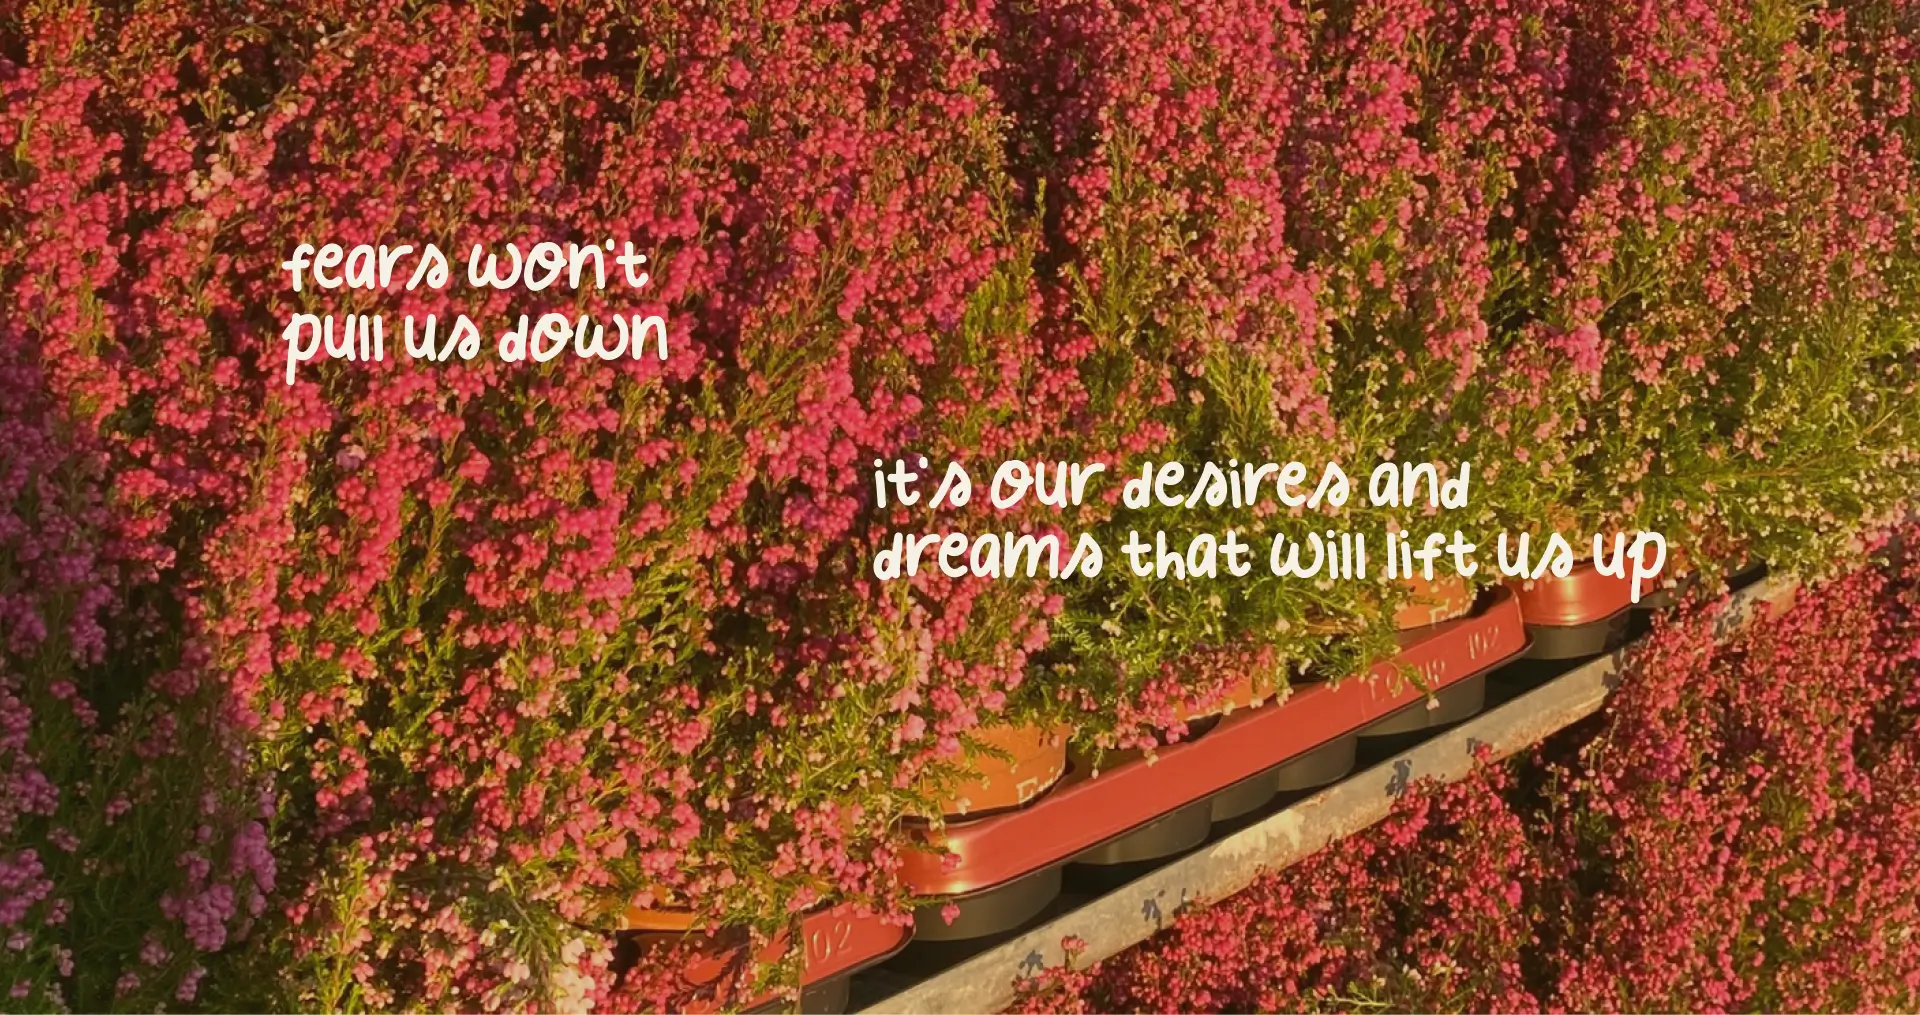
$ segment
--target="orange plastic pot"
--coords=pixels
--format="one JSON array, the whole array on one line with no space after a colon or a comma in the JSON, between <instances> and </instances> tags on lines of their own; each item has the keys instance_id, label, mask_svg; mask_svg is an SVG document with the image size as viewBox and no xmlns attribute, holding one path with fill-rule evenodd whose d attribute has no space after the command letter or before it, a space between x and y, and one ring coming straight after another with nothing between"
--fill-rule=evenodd
<instances>
[{"instance_id":1,"label":"orange plastic pot","mask_svg":"<svg viewBox=\"0 0 1920 1015\"><path fill-rule=\"evenodd\" d=\"M1523 616L1530 627L1572 627L1603 621L1627 609L1631 604L1631 580L1625 577L1602 575L1592 563L1577 563L1566 577L1546 575L1536 580L1510 579L1506 584L1516 592Z\"/></svg>"},{"instance_id":2,"label":"orange plastic pot","mask_svg":"<svg viewBox=\"0 0 1920 1015\"><path fill-rule=\"evenodd\" d=\"M1528 656L1538 660L1571 660L1599 655L1616 649L1626 637L1631 610L1631 579L1601 574L1593 563L1578 563L1566 577L1546 575L1536 580L1509 579L1508 586L1515 592L1532 641Z\"/></svg>"},{"instance_id":3,"label":"orange plastic pot","mask_svg":"<svg viewBox=\"0 0 1920 1015\"><path fill-rule=\"evenodd\" d=\"M1025 805L1058 782L1067 769L1066 745L1069 731L1063 726L1018 725L994 725L966 734L974 746L991 750L976 750L966 759L967 773L939 803L942 815L953 817L997 811Z\"/></svg>"}]
</instances>

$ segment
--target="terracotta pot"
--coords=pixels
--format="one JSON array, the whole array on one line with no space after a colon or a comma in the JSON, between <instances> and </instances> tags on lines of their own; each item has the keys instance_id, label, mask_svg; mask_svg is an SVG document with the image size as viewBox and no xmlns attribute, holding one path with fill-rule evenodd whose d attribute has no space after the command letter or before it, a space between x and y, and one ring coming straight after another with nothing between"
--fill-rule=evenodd
<instances>
[{"instance_id":1,"label":"terracotta pot","mask_svg":"<svg viewBox=\"0 0 1920 1015\"><path fill-rule=\"evenodd\" d=\"M975 750L964 760L970 771L939 804L943 816L953 817L1022 807L1060 780L1067 768L1066 746L1069 730L1063 726L1011 725L992 725L966 734L963 738L978 747L991 748L995 753Z\"/></svg>"},{"instance_id":2,"label":"terracotta pot","mask_svg":"<svg viewBox=\"0 0 1920 1015\"><path fill-rule=\"evenodd\" d=\"M1509 579L1506 584L1515 591L1528 626L1572 627L1601 621L1627 609L1631 604L1631 579L1616 576L1602 575L1592 563L1577 563L1565 578L1548 574L1536 580Z\"/></svg>"},{"instance_id":3,"label":"terracotta pot","mask_svg":"<svg viewBox=\"0 0 1920 1015\"><path fill-rule=\"evenodd\" d=\"M1436 624L1462 616L1471 611L1475 601L1475 590L1467 581L1456 574L1436 574L1436 578L1430 582L1420 575L1398 580L1399 584L1410 591L1411 597L1400 606L1394 617L1396 630L1402 631Z\"/></svg>"},{"instance_id":4,"label":"terracotta pot","mask_svg":"<svg viewBox=\"0 0 1920 1015\"><path fill-rule=\"evenodd\" d=\"M1545 547L1547 535L1557 531L1570 544L1575 563L1585 563L1593 558L1593 530L1585 526L1580 520L1580 516L1570 508L1556 506L1547 512L1547 532L1536 534L1535 547ZM1620 530L1614 527L1607 527L1600 532L1610 547L1614 537Z\"/></svg>"}]
</instances>

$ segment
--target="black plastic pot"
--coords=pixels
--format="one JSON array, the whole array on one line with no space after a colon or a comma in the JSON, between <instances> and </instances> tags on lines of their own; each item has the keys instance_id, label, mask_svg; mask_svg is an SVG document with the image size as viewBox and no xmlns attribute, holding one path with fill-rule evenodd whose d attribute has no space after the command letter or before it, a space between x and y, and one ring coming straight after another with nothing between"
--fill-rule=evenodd
<instances>
[{"instance_id":1,"label":"black plastic pot","mask_svg":"<svg viewBox=\"0 0 1920 1015\"><path fill-rule=\"evenodd\" d=\"M1660 611L1672 608L1684 599L1698 583L1698 573L1691 573L1679 579L1673 586L1664 586L1642 597L1633 608L1642 611Z\"/></svg>"},{"instance_id":2,"label":"black plastic pot","mask_svg":"<svg viewBox=\"0 0 1920 1015\"><path fill-rule=\"evenodd\" d=\"M1062 867L1055 865L1026 875L1000 886L949 900L959 906L959 912L951 924L942 917L944 902L921 907L914 911L916 941L956 941L988 936L1016 928L1040 913L1061 893Z\"/></svg>"},{"instance_id":3,"label":"black plastic pot","mask_svg":"<svg viewBox=\"0 0 1920 1015\"><path fill-rule=\"evenodd\" d=\"M1582 659L1603 655L1625 644L1632 611L1623 609L1605 618L1583 624L1567 626L1528 625L1528 632L1533 640L1527 658L1542 660Z\"/></svg>"},{"instance_id":4,"label":"black plastic pot","mask_svg":"<svg viewBox=\"0 0 1920 1015\"><path fill-rule=\"evenodd\" d=\"M850 1010L851 988L851 977L843 975L819 983L807 985L802 989L801 1006L804 1015L840 1015Z\"/></svg>"},{"instance_id":5,"label":"black plastic pot","mask_svg":"<svg viewBox=\"0 0 1920 1015\"><path fill-rule=\"evenodd\" d=\"M1737 591L1760 581L1768 575L1768 565L1762 560L1750 560L1732 571L1726 580L1730 591Z\"/></svg>"},{"instance_id":6,"label":"black plastic pot","mask_svg":"<svg viewBox=\"0 0 1920 1015\"><path fill-rule=\"evenodd\" d=\"M1355 766L1358 737L1350 733L1322 745L1285 763L1274 771L1274 790L1281 792L1292 792L1313 789L1334 783L1350 774Z\"/></svg>"},{"instance_id":7,"label":"black plastic pot","mask_svg":"<svg viewBox=\"0 0 1920 1015\"><path fill-rule=\"evenodd\" d=\"M1213 795L1210 799L1211 821L1215 823L1232 820L1257 810L1272 799L1276 791L1273 772L1266 772L1244 780Z\"/></svg>"}]
</instances>

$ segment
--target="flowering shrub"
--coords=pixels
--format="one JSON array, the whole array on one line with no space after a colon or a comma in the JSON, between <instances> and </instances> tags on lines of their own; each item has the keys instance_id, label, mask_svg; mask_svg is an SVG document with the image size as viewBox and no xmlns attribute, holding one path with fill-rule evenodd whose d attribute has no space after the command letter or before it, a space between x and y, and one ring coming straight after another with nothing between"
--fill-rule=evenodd
<instances>
[{"instance_id":1,"label":"flowering shrub","mask_svg":"<svg viewBox=\"0 0 1920 1015\"><path fill-rule=\"evenodd\" d=\"M1293 106L1305 84L1306 29L1300 11L1250 3L1181 6L1097 1L1011 10L1003 17L1003 84L1035 193L1046 195L1045 334L1078 357L1083 399L1072 414L1085 441L1077 451L1124 478L1139 462L1271 457L1283 446L1306 457L1334 453L1319 366L1324 342L1315 275L1298 269L1286 237L1285 154ZM1303 625L1310 615L1353 611L1352 587L1287 594L1270 578L1225 583L1164 581L1137 577L1118 558L1094 581L1077 583L1057 625L1070 657L1056 671L1084 709L1080 734L1100 747L1152 746L1157 730L1183 731L1177 712L1215 704L1251 665L1280 678L1283 660L1326 645ZM1133 532L1167 531L1181 552L1189 535L1235 526L1257 548L1283 530L1296 537L1331 523L1325 515L1249 519L1231 509L1115 511L1118 481L1077 520L1116 548Z\"/></svg>"},{"instance_id":2,"label":"flowering shrub","mask_svg":"<svg viewBox=\"0 0 1920 1015\"><path fill-rule=\"evenodd\" d=\"M1882 478L1901 475L1911 448L1910 400L1886 403L1878 392L1912 389L1911 322L1916 179L1910 136L1856 100L1864 82L1853 61L1874 44L1840 11L1810 12L1789 4L1597 4L1589 34L1629 57L1601 94L1601 120L1551 296L1558 313L1598 329L1593 365L1602 407L1582 421L1583 444L1591 449L1580 507L1594 522L1683 534L1683 548L1723 552L1728 539L1785 567L1830 559L1849 530L1834 523L1888 497ZM1855 439L1833 441L1835 419Z\"/></svg>"},{"instance_id":3,"label":"flowering shrub","mask_svg":"<svg viewBox=\"0 0 1920 1015\"><path fill-rule=\"evenodd\" d=\"M1912 1006L1920 989L1920 954L1908 933L1916 908L1914 832L1920 821L1912 769L1920 750L1920 657L1916 657L1916 572L1909 563L1903 574L1860 573L1808 593L1785 615L1726 645L1710 643L1711 614L1670 630L1650 646L1611 712L1609 728L1592 742L1548 809L1568 833L1577 814L1587 828L1561 837L1576 879L1603 885L1598 891L1574 893L1561 905L1580 935L1559 945L1558 1003L1577 1008L1651 1008L1673 1003L1699 1008L1896 1009Z\"/></svg>"},{"instance_id":4,"label":"flowering shrub","mask_svg":"<svg viewBox=\"0 0 1920 1015\"><path fill-rule=\"evenodd\" d=\"M26 26L27 60L94 97L47 111L32 78L12 88L17 179L72 191L12 207L17 292L32 313L11 337L62 409L88 412L103 457L162 548L190 639L192 677L219 678L257 771L273 779L284 922L251 955L297 1006L581 1004L607 962L595 925L626 900L699 907L771 930L827 894L891 900L892 823L916 771L1020 682L1043 602L1033 589L934 585L892 598L848 583L861 526L864 461L913 446L947 454L1020 406L1028 367L1023 239L1004 224L976 17L963 7L822 9L766 20L751 6L653 10L635 24L584 13L538 23L395 5L303 21L278 6L38 13ZM275 385L265 333L309 298L291 297L263 254L317 236L376 243L396 231L458 245L564 232L639 234L660 245L660 297L695 340L665 365L332 364L311 385ZM512 297L464 306L441 294L393 294L342 308L501 316ZM70 135L99 138L100 154L76 182L52 173ZM109 122L149 140L117 159ZM39 280L72 264L101 264L97 278ZM922 40L903 49L879 44L896 21ZM636 49L638 39L674 39L672 52ZM128 249L126 265L95 252L105 242ZM71 232L76 208L100 233ZM820 80L863 83L828 95Z\"/></svg>"},{"instance_id":5,"label":"flowering shrub","mask_svg":"<svg viewBox=\"0 0 1920 1015\"><path fill-rule=\"evenodd\" d=\"M1304 1010L1904 1010L1920 999L1920 948L1913 940L1920 817L1913 767L1920 754L1920 570L1908 562L1889 571L1862 571L1802 595L1790 610L1716 644L1717 607L1667 626L1636 653L1602 720L1569 730L1528 762L1485 766L1465 782L1411 792L1386 822L1208 909L1186 914L1163 935L1087 971L1059 971L1028 985L1022 1010L1155 1011Z\"/></svg>"},{"instance_id":6,"label":"flowering shrub","mask_svg":"<svg viewBox=\"0 0 1920 1015\"><path fill-rule=\"evenodd\" d=\"M1492 317L1520 271L1521 186L1546 188L1557 161L1551 98L1562 77L1561 28L1547 8L1462 9L1450 4L1361 5L1343 15L1292 4L1173 5L1089 2L1016 9L1005 18L1005 84L1022 152L1048 202L1049 323L1083 360L1085 450L1123 473L1138 459L1205 461L1286 459L1362 461L1447 450L1461 441L1453 400L1475 376ZM1382 607L1404 593L1348 583L1305 585L1262 573L1224 584L1168 582L1117 568L1077 588L1055 629L1073 652L1067 678L1090 704L1081 731L1104 746L1149 744L1153 731L1176 727L1176 705L1207 705L1248 665L1211 666L1223 656L1321 675L1340 675L1392 649ZM1256 548L1336 526L1381 537L1412 514L1351 505L1306 511L1150 508L1103 520L1102 504L1082 518L1118 546L1134 531L1183 534L1234 529ZM1490 497L1522 519L1536 512ZM1360 636L1328 640L1329 628Z\"/></svg>"},{"instance_id":7,"label":"flowering shrub","mask_svg":"<svg viewBox=\"0 0 1920 1015\"><path fill-rule=\"evenodd\" d=\"M246 708L182 629L190 621L191 599L164 581L181 552L169 522L177 491L151 473L127 469L110 421L147 382L83 352L118 309L99 300L126 252L116 228L134 202L110 182L126 155L120 137L90 128L82 116L101 83L66 66L87 45L82 18L51 17L33 45L34 70L0 57L1 144L34 172L10 176L0 207L11 240L0 253L9 295L0 326L0 522L0 843L0 986L11 1009L156 1008L195 1001L211 955L244 938L265 914L277 881L267 830L274 800L247 763ZM183 391L179 415L150 426L209 427L210 412L190 421L192 393ZM195 494L217 500L230 489L210 473Z\"/></svg>"},{"instance_id":8,"label":"flowering shrub","mask_svg":"<svg viewBox=\"0 0 1920 1015\"><path fill-rule=\"evenodd\" d=\"M1914 346L1920 339L1912 0L1801 5L1567 0L1314 4L844 0L625 4L80 0L15 4L0 21L0 846L0 985L17 1005L521 1008L680 1003L669 956L616 977L604 932L623 905L684 908L767 940L814 906L850 900L904 918L899 817L938 798L983 723L1071 720L1092 749L1152 745L1250 672L1339 676L1386 650L1395 589L1343 583L1139 581L1115 558L1096 581L871 580L865 565L885 532L925 526L925 513L875 506L866 472L876 459L1102 461L1469 459L1476 465L1472 526L1661 525L1708 561L1756 550L1784 564L1823 564L1842 535L1894 509L1913 479ZM661 313L680 340L664 363L314 363L288 387L275 336L292 312L377 312L496 320L548 311ZM298 243L600 241L646 243L653 284L632 308L596 292L291 291L276 265ZM991 509L978 502L939 521L962 530L1198 531L1236 526L1246 540L1417 525L1417 511L1272 512ZM1446 797L1432 819L1454 828L1472 808ZM1516 986L1446 986L1494 1004Z\"/></svg>"}]
</instances>

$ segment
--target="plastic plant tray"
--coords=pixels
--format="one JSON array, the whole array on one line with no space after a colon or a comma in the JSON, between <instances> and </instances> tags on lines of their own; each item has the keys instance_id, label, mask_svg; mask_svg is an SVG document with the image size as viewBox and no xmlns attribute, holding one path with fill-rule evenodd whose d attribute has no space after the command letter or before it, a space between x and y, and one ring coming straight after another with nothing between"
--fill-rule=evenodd
<instances>
[{"instance_id":1,"label":"plastic plant tray","mask_svg":"<svg viewBox=\"0 0 1920 1015\"><path fill-rule=\"evenodd\" d=\"M1528 639L1513 591L1497 587L1472 615L1400 633L1400 651L1364 676L1297 689L1283 702L1229 715L1203 737L1160 749L1152 763L1137 759L1094 775L1078 769L1030 807L973 821L948 823L943 833L929 832L929 844L946 850L913 851L904 857L903 876L920 895L962 895L986 891L1083 853L1380 719L1440 688L1474 676L1523 653Z\"/></svg>"},{"instance_id":2,"label":"plastic plant tray","mask_svg":"<svg viewBox=\"0 0 1920 1015\"><path fill-rule=\"evenodd\" d=\"M803 994L834 996L839 992L820 988L889 957L907 945L912 929L886 923L876 914L862 914L853 906L846 905L815 911L804 918L801 929L805 951L802 975ZM730 940L724 935L709 938L711 946L700 949L681 974L690 985L703 986L714 984L728 974L730 966L742 960L743 940ZM780 961L790 943L788 934L780 934L757 955L759 963L770 964ZM772 995L752 999L741 1007L752 1009L779 1001ZM689 1012L716 1011L709 998L688 1008ZM647 937L670 938L682 936L671 932L652 932Z\"/></svg>"}]
</instances>

